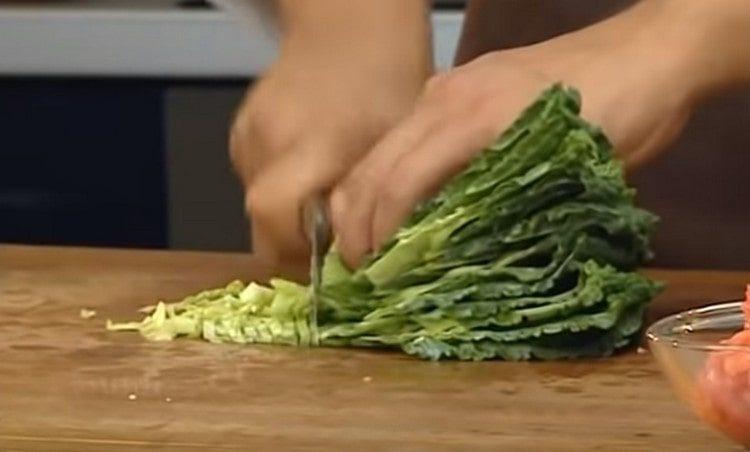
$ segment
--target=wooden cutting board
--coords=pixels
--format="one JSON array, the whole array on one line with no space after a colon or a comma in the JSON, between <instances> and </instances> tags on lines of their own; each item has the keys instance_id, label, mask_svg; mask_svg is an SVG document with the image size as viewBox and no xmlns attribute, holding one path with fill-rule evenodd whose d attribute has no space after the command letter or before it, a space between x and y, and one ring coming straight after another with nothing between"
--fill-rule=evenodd
<instances>
[{"instance_id":1,"label":"wooden cutting board","mask_svg":"<svg viewBox=\"0 0 750 452\"><path fill-rule=\"evenodd\" d=\"M732 445L700 424L673 396L648 353L629 352L610 359L551 363L501 363L423 362L398 353L342 349L303 349L262 346L219 346L188 340L165 343L146 343L138 335L104 332L103 323L108 316L120 320L135 318L137 308L161 298L172 299L240 277L262 279L270 275L250 257L242 255L7 246L0 246L0 450L243 450L301 448L331 450L444 450L467 449L510 450L733 450ZM741 294L749 273L653 271L652 276L669 282L669 289L653 303L651 317ZM97 310L97 317L85 321L78 314L83 307Z\"/></svg>"}]
</instances>

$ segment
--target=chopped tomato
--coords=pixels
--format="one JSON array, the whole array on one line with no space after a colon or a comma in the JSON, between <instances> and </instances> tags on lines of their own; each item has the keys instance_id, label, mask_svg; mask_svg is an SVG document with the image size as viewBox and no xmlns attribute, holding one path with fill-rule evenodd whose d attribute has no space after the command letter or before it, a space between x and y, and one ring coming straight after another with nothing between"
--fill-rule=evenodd
<instances>
[{"instance_id":1,"label":"chopped tomato","mask_svg":"<svg viewBox=\"0 0 750 452\"><path fill-rule=\"evenodd\" d=\"M708 358L705 369L698 382L701 392L698 403L700 414L710 423L744 445L750 448L750 347L746 350L737 350L714 352ZM750 284L746 291L746 298L742 307L745 320L745 329L722 343L730 345L745 346L750 346Z\"/></svg>"}]
</instances>

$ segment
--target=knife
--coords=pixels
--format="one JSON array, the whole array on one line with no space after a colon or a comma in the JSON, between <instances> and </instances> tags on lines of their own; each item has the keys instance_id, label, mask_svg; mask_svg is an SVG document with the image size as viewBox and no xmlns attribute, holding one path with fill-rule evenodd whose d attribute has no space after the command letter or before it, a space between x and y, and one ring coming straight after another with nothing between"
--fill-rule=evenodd
<instances>
[{"instance_id":1,"label":"knife","mask_svg":"<svg viewBox=\"0 0 750 452\"><path fill-rule=\"evenodd\" d=\"M311 329L311 345L319 345L319 340L317 315L320 304L320 292L324 259L331 242L331 229L323 196L315 196L306 204L304 213L306 234L309 240L311 253L310 264L310 284L309 293L310 299L309 322Z\"/></svg>"}]
</instances>

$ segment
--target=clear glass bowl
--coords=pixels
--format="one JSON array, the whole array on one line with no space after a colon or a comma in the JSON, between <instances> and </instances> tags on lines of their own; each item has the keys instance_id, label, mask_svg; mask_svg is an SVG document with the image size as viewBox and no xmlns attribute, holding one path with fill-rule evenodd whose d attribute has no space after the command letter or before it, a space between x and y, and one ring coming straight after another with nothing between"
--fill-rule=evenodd
<instances>
[{"instance_id":1,"label":"clear glass bowl","mask_svg":"<svg viewBox=\"0 0 750 452\"><path fill-rule=\"evenodd\" d=\"M647 332L650 348L675 391L703 421L745 447L750 449L750 346L726 344L726 340L743 330L744 320L741 302L729 302L691 310L664 318L653 324Z\"/></svg>"}]
</instances>

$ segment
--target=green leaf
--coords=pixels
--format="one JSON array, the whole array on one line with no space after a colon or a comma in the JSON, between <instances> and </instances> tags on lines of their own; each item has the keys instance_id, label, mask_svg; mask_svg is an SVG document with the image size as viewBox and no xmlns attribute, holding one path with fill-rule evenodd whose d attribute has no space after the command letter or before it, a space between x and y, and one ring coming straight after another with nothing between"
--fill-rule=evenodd
<instances>
[{"instance_id":1,"label":"green leaf","mask_svg":"<svg viewBox=\"0 0 750 452\"><path fill-rule=\"evenodd\" d=\"M111 331L133 330L152 340L169 340L183 336L219 342L395 348L426 359L505 360L552 359L606 356L629 344L641 328L644 308L661 287L632 271L651 255L648 242L657 217L634 206L634 191L625 184L620 163L613 159L612 146L602 132L579 117L581 100L576 91L556 84L541 94L497 140L478 154L471 164L430 200L421 205L389 241L359 268L347 269L334 246L326 256L317 325L309 325L309 288L282 279L272 279L269 286L233 282L223 288L205 291L175 303L146 308L142 322L106 325Z\"/></svg>"}]
</instances>

